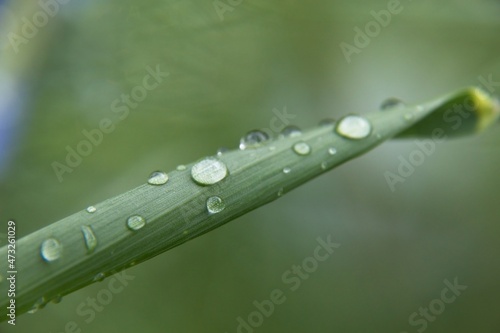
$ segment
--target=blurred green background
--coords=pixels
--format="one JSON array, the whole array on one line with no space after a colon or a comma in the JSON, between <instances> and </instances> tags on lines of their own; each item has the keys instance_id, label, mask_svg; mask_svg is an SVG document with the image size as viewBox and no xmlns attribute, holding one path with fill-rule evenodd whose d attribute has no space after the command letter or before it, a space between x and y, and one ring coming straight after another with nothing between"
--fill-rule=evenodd
<instances>
[{"instance_id":1,"label":"blurred green background","mask_svg":"<svg viewBox=\"0 0 500 333\"><path fill-rule=\"evenodd\" d=\"M172 170L175 166L212 154L221 146L236 148L241 135L254 128L268 127L275 108L295 115L293 123L303 128L315 126L322 118L374 111L386 97L395 96L414 104L465 86L481 85L480 77L500 82L500 3L496 1L401 1L401 11L348 63L340 47L341 42L354 44L355 26L362 29L375 18L369 12L388 9L388 1L302 1L222 0L230 9L220 18L212 1L102 0L61 4L57 14L16 52L7 38L11 32L21 35L23 20L42 10L38 2L4 4L0 35L0 114L1 130L0 221L16 219L19 238L81 209L142 184L153 169ZM67 322L75 322L81 332L237 332L237 317L245 318L256 309L252 302L268 299L272 289L283 289L287 298L254 332L416 332L424 326L410 326L409 316L439 297L447 279L469 287L424 329L428 332L500 332L499 306L500 238L498 198L500 183L498 175L500 131L496 128L478 136L440 143L433 154L392 193L383 172L397 170L400 155L406 158L417 147L411 140L389 142L362 157L336 169L269 204L195 240L126 271L135 278L89 323L75 311L80 304L107 287L108 279L65 297L60 304L51 304L35 314L19 316L16 327L1 323L0 332L64 332ZM103 118L111 118L117 127L60 183L51 165L55 161L64 162L67 145L74 148L84 137L81 131L95 129ZM282 274L314 253L316 238L329 236L342 246L293 292L282 282ZM158 66L171 74L122 121L111 111L113 101L142 83L147 68Z\"/></svg>"}]
</instances>

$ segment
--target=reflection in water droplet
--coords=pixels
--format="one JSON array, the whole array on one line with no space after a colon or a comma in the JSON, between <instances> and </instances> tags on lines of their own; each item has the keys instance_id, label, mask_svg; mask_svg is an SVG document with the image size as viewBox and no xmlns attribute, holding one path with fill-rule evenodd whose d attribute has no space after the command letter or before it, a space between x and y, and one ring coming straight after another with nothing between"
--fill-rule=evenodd
<instances>
[{"instance_id":1,"label":"reflection in water droplet","mask_svg":"<svg viewBox=\"0 0 500 333\"><path fill-rule=\"evenodd\" d=\"M136 231L140 229L145 226L146 222L146 221L143 217L138 215L135 215L128 218L126 223L128 228L133 231Z\"/></svg>"},{"instance_id":2,"label":"reflection in water droplet","mask_svg":"<svg viewBox=\"0 0 500 333\"><path fill-rule=\"evenodd\" d=\"M293 145L293 151L299 155L307 155L311 152L311 148L307 143L303 142L299 142Z\"/></svg>"},{"instance_id":3,"label":"reflection in water droplet","mask_svg":"<svg viewBox=\"0 0 500 333\"><path fill-rule=\"evenodd\" d=\"M225 147L222 147L218 149L216 153L218 155L216 156L221 156L225 153L229 151L229 149Z\"/></svg>"},{"instance_id":4,"label":"reflection in water droplet","mask_svg":"<svg viewBox=\"0 0 500 333\"><path fill-rule=\"evenodd\" d=\"M367 119L360 116L354 115L350 115L352 116L347 116L341 119L338 124L336 128L337 133L347 138L352 139L362 139L368 137L371 132L372 128L371 124Z\"/></svg>"},{"instance_id":5,"label":"reflection in water droplet","mask_svg":"<svg viewBox=\"0 0 500 333\"><path fill-rule=\"evenodd\" d=\"M166 184L169 178L168 176L165 172L159 171L154 171L148 178L147 183L153 185L161 185Z\"/></svg>"},{"instance_id":6,"label":"reflection in water droplet","mask_svg":"<svg viewBox=\"0 0 500 333\"><path fill-rule=\"evenodd\" d=\"M210 214L215 214L220 212L225 209L225 204L223 200L220 197L216 196L212 196L207 199L206 204L207 209Z\"/></svg>"},{"instance_id":7,"label":"reflection in water droplet","mask_svg":"<svg viewBox=\"0 0 500 333\"><path fill-rule=\"evenodd\" d=\"M243 150L251 148L256 148L260 146L268 140L269 140L269 135L266 133L260 130L252 130L240 139L239 150Z\"/></svg>"},{"instance_id":8,"label":"reflection in water droplet","mask_svg":"<svg viewBox=\"0 0 500 333\"><path fill-rule=\"evenodd\" d=\"M175 170L182 171L186 170L186 166L184 165L179 165L175 168L177 169Z\"/></svg>"},{"instance_id":9,"label":"reflection in water droplet","mask_svg":"<svg viewBox=\"0 0 500 333\"><path fill-rule=\"evenodd\" d=\"M90 206L86 208L86 210L88 213L92 213L96 212L97 208L96 210L96 207L92 206Z\"/></svg>"},{"instance_id":10,"label":"reflection in water droplet","mask_svg":"<svg viewBox=\"0 0 500 333\"><path fill-rule=\"evenodd\" d=\"M95 249L97 245L97 239L91 227L86 225L81 225L81 230L83 234L85 244L87 248L87 252L88 254L92 253Z\"/></svg>"},{"instance_id":11,"label":"reflection in water droplet","mask_svg":"<svg viewBox=\"0 0 500 333\"><path fill-rule=\"evenodd\" d=\"M93 279L93 282L100 282L104 280L106 276L105 273L101 272L97 274L96 274Z\"/></svg>"},{"instance_id":12,"label":"reflection in water droplet","mask_svg":"<svg viewBox=\"0 0 500 333\"><path fill-rule=\"evenodd\" d=\"M44 241L41 245L41 250L40 252L43 259L47 262L52 262L60 258L62 254L62 252L63 246L57 240L53 238L49 238Z\"/></svg>"},{"instance_id":13,"label":"reflection in water droplet","mask_svg":"<svg viewBox=\"0 0 500 333\"><path fill-rule=\"evenodd\" d=\"M396 107L401 108L405 106L405 103L399 99L394 97L392 97L385 100L381 103L380 108L382 110L386 110L396 108Z\"/></svg>"},{"instance_id":14,"label":"reflection in water droplet","mask_svg":"<svg viewBox=\"0 0 500 333\"><path fill-rule=\"evenodd\" d=\"M286 167L282 169L283 173L288 174L292 171L291 170L289 167Z\"/></svg>"},{"instance_id":15,"label":"reflection in water droplet","mask_svg":"<svg viewBox=\"0 0 500 333\"><path fill-rule=\"evenodd\" d=\"M37 312L38 310L43 308L46 304L46 300L45 297L40 297L42 298L39 298L28 312L29 314L33 314Z\"/></svg>"},{"instance_id":16,"label":"reflection in water droplet","mask_svg":"<svg viewBox=\"0 0 500 333\"><path fill-rule=\"evenodd\" d=\"M290 126L287 126L282 130L280 134L285 137L296 137L301 135L302 133L301 129L299 127L292 125L288 125Z\"/></svg>"},{"instance_id":17,"label":"reflection in water droplet","mask_svg":"<svg viewBox=\"0 0 500 333\"><path fill-rule=\"evenodd\" d=\"M331 155L335 155L337 152L336 148L332 147L331 146L328 150L328 154Z\"/></svg>"},{"instance_id":18,"label":"reflection in water droplet","mask_svg":"<svg viewBox=\"0 0 500 333\"><path fill-rule=\"evenodd\" d=\"M221 161L215 158L208 157L202 160L195 164L191 169L191 175L194 181L201 185L209 185L214 184L222 180L227 176L228 172L226 165Z\"/></svg>"},{"instance_id":19,"label":"reflection in water droplet","mask_svg":"<svg viewBox=\"0 0 500 333\"><path fill-rule=\"evenodd\" d=\"M333 125L336 122L335 119L331 118L324 118L326 119L322 119L318 124L320 127L324 127Z\"/></svg>"}]
</instances>

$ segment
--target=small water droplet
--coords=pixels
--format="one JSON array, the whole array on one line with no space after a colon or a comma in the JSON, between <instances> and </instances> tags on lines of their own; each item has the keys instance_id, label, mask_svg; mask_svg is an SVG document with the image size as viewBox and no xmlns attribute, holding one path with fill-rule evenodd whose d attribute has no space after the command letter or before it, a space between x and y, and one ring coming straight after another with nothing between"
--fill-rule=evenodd
<instances>
[{"instance_id":1,"label":"small water droplet","mask_svg":"<svg viewBox=\"0 0 500 333\"><path fill-rule=\"evenodd\" d=\"M377 140L378 140L382 139L382 135L379 133L378 132L375 136Z\"/></svg>"},{"instance_id":2,"label":"small water droplet","mask_svg":"<svg viewBox=\"0 0 500 333\"><path fill-rule=\"evenodd\" d=\"M408 113L403 116L406 121L411 121L414 117L415 116L411 113Z\"/></svg>"},{"instance_id":3,"label":"small water droplet","mask_svg":"<svg viewBox=\"0 0 500 333\"><path fill-rule=\"evenodd\" d=\"M269 151L273 151L277 148L275 146L271 146L267 149L269 149Z\"/></svg>"},{"instance_id":4,"label":"small water droplet","mask_svg":"<svg viewBox=\"0 0 500 333\"><path fill-rule=\"evenodd\" d=\"M393 97L389 98L388 98L381 103L380 108L382 110L387 110L391 109L396 108L396 107L401 108L405 106L405 103L401 100L397 98Z\"/></svg>"},{"instance_id":5,"label":"small water droplet","mask_svg":"<svg viewBox=\"0 0 500 333\"><path fill-rule=\"evenodd\" d=\"M100 282L104 280L106 276L105 273L101 272L97 274L93 277L93 282Z\"/></svg>"},{"instance_id":6,"label":"small water droplet","mask_svg":"<svg viewBox=\"0 0 500 333\"><path fill-rule=\"evenodd\" d=\"M220 212L225 209L225 204L223 200L220 197L216 196L212 196L207 199L206 204L207 209L210 214L215 214Z\"/></svg>"},{"instance_id":7,"label":"small water droplet","mask_svg":"<svg viewBox=\"0 0 500 333\"><path fill-rule=\"evenodd\" d=\"M284 189L282 188L280 188L277 193L277 196L280 197L283 195L284 191Z\"/></svg>"},{"instance_id":8,"label":"small water droplet","mask_svg":"<svg viewBox=\"0 0 500 333\"><path fill-rule=\"evenodd\" d=\"M97 239L91 227L86 225L81 225L81 230L83 234L85 244L87 248L87 252L88 254L92 253L95 249L97 245Z\"/></svg>"},{"instance_id":9,"label":"small water droplet","mask_svg":"<svg viewBox=\"0 0 500 333\"><path fill-rule=\"evenodd\" d=\"M176 168L177 171L183 171L187 169L185 165L178 165Z\"/></svg>"},{"instance_id":10,"label":"small water droplet","mask_svg":"<svg viewBox=\"0 0 500 333\"><path fill-rule=\"evenodd\" d=\"M168 176L165 172L159 171L155 171L151 173L147 180L148 184L155 185L162 185L168 182L169 177Z\"/></svg>"},{"instance_id":11,"label":"small water droplet","mask_svg":"<svg viewBox=\"0 0 500 333\"><path fill-rule=\"evenodd\" d=\"M62 252L63 246L57 240L53 238L49 238L42 242L40 252L43 259L47 262L52 262L60 258L62 254Z\"/></svg>"},{"instance_id":12,"label":"small water droplet","mask_svg":"<svg viewBox=\"0 0 500 333\"><path fill-rule=\"evenodd\" d=\"M321 127L324 127L333 125L336 121L335 119L331 118L327 118L320 120L321 121L317 124Z\"/></svg>"},{"instance_id":13,"label":"small water droplet","mask_svg":"<svg viewBox=\"0 0 500 333\"><path fill-rule=\"evenodd\" d=\"M284 174L289 174L291 172L291 168L287 167L284 167L286 168L282 168L284 169L282 170Z\"/></svg>"},{"instance_id":14,"label":"small water droplet","mask_svg":"<svg viewBox=\"0 0 500 333\"><path fill-rule=\"evenodd\" d=\"M264 143L269 140L269 135L266 133L260 130L252 130L240 139L239 150L243 150L251 148L256 148L260 146Z\"/></svg>"},{"instance_id":15,"label":"small water droplet","mask_svg":"<svg viewBox=\"0 0 500 333\"><path fill-rule=\"evenodd\" d=\"M371 124L367 119L360 116L355 115L351 115L345 117L340 120L336 128L337 133L347 138L352 139L362 139L368 137L371 132L372 128Z\"/></svg>"},{"instance_id":16,"label":"small water droplet","mask_svg":"<svg viewBox=\"0 0 500 333\"><path fill-rule=\"evenodd\" d=\"M300 128L296 126L292 125L289 125L284 128L283 129L280 134L284 137L297 137L303 134Z\"/></svg>"},{"instance_id":17,"label":"small water droplet","mask_svg":"<svg viewBox=\"0 0 500 333\"><path fill-rule=\"evenodd\" d=\"M337 149L333 147L330 147L328 150L328 154L331 155L335 155L337 153Z\"/></svg>"},{"instance_id":18,"label":"small water droplet","mask_svg":"<svg viewBox=\"0 0 500 333\"><path fill-rule=\"evenodd\" d=\"M229 151L229 149L225 147L222 147L218 149L216 153L218 155L216 156L221 156L225 153Z\"/></svg>"},{"instance_id":19,"label":"small water droplet","mask_svg":"<svg viewBox=\"0 0 500 333\"><path fill-rule=\"evenodd\" d=\"M194 181L201 185L211 185L216 183L224 179L228 175L228 171L226 165L221 161L215 158L208 157L196 163L191 169L191 175Z\"/></svg>"},{"instance_id":20,"label":"small water droplet","mask_svg":"<svg viewBox=\"0 0 500 333\"><path fill-rule=\"evenodd\" d=\"M33 314L37 312L37 311L41 309L46 305L46 301L45 297L41 297L36 301L32 307L28 312L29 314Z\"/></svg>"},{"instance_id":21,"label":"small water droplet","mask_svg":"<svg viewBox=\"0 0 500 333\"><path fill-rule=\"evenodd\" d=\"M86 210L88 213L92 213L96 212L97 208L96 210L96 207L92 206L90 206L86 208Z\"/></svg>"},{"instance_id":22,"label":"small water droplet","mask_svg":"<svg viewBox=\"0 0 500 333\"><path fill-rule=\"evenodd\" d=\"M57 304L61 302L62 300L62 295L56 295L56 297L54 297L51 301L52 303Z\"/></svg>"},{"instance_id":23,"label":"small water droplet","mask_svg":"<svg viewBox=\"0 0 500 333\"><path fill-rule=\"evenodd\" d=\"M419 113L424 111L425 108L421 105L418 105L416 108L416 112L420 112Z\"/></svg>"},{"instance_id":24,"label":"small water droplet","mask_svg":"<svg viewBox=\"0 0 500 333\"><path fill-rule=\"evenodd\" d=\"M126 223L128 228L133 231L136 231L140 229L145 226L146 222L146 221L143 217L138 215L135 215L128 218Z\"/></svg>"},{"instance_id":25,"label":"small water droplet","mask_svg":"<svg viewBox=\"0 0 500 333\"><path fill-rule=\"evenodd\" d=\"M311 148L307 143L303 142L299 142L293 145L293 151L299 155L306 155L310 154L311 150Z\"/></svg>"},{"instance_id":26,"label":"small water droplet","mask_svg":"<svg viewBox=\"0 0 500 333\"><path fill-rule=\"evenodd\" d=\"M322 162L321 165L321 169L325 170L325 168L326 170L328 166L327 162Z\"/></svg>"}]
</instances>

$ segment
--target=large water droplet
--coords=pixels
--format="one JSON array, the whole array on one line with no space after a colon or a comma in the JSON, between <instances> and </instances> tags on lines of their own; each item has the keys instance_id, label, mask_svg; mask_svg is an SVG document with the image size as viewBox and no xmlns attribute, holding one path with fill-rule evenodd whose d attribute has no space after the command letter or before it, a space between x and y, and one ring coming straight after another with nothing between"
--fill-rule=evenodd
<instances>
[{"instance_id":1,"label":"large water droplet","mask_svg":"<svg viewBox=\"0 0 500 333\"><path fill-rule=\"evenodd\" d=\"M289 174L291 172L291 168L287 167L284 167L286 168L282 168L284 169L282 170L284 174Z\"/></svg>"},{"instance_id":2,"label":"large water droplet","mask_svg":"<svg viewBox=\"0 0 500 333\"><path fill-rule=\"evenodd\" d=\"M32 307L28 312L29 314L33 314L37 312L38 310L43 308L46 304L46 300L45 297L41 297L36 301Z\"/></svg>"},{"instance_id":3,"label":"large water droplet","mask_svg":"<svg viewBox=\"0 0 500 333\"><path fill-rule=\"evenodd\" d=\"M48 262L52 262L60 258L62 254L63 246L57 240L53 238L49 238L42 242L40 252L43 259Z\"/></svg>"},{"instance_id":4,"label":"large water droplet","mask_svg":"<svg viewBox=\"0 0 500 333\"><path fill-rule=\"evenodd\" d=\"M301 135L302 133L301 129L298 127L293 125L289 125L284 128L283 129L280 134L285 137L296 137Z\"/></svg>"},{"instance_id":5,"label":"large water droplet","mask_svg":"<svg viewBox=\"0 0 500 333\"><path fill-rule=\"evenodd\" d=\"M154 173L153 171L149 177L147 182L152 185L161 185L166 184L169 178L168 175L164 172L160 171L155 171Z\"/></svg>"},{"instance_id":6,"label":"large water droplet","mask_svg":"<svg viewBox=\"0 0 500 333\"><path fill-rule=\"evenodd\" d=\"M260 130L252 130L240 139L239 149L244 150L250 148L256 148L260 146L269 139L269 135L266 133Z\"/></svg>"},{"instance_id":7,"label":"large water droplet","mask_svg":"<svg viewBox=\"0 0 500 333\"><path fill-rule=\"evenodd\" d=\"M347 138L352 139L362 139L367 137L371 134L372 127L370 123L367 119L360 116L354 115L350 115L352 116L347 116L341 119L338 124L336 128L337 133Z\"/></svg>"},{"instance_id":8,"label":"large water droplet","mask_svg":"<svg viewBox=\"0 0 500 333\"><path fill-rule=\"evenodd\" d=\"M381 110L387 110L395 108L401 108L405 106L405 103L401 100L397 98L393 97L385 99L381 104L380 107Z\"/></svg>"},{"instance_id":9,"label":"large water droplet","mask_svg":"<svg viewBox=\"0 0 500 333\"><path fill-rule=\"evenodd\" d=\"M87 252L88 254L92 253L95 249L97 245L97 239L91 227L86 225L81 225L81 230L83 234L85 244L87 248Z\"/></svg>"},{"instance_id":10,"label":"large water droplet","mask_svg":"<svg viewBox=\"0 0 500 333\"><path fill-rule=\"evenodd\" d=\"M207 199L206 204L207 209L210 214L215 214L220 212L225 209L225 204L223 200L220 197L216 196L212 196Z\"/></svg>"},{"instance_id":11,"label":"large water droplet","mask_svg":"<svg viewBox=\"0 0 500 333\"><path fill-rule=\"evenodd\" d=\"M209 185L214 184L222 180L227 176L228 172L226 165L221 161L215 158L208 157L200 161L194 165L191 169L191 175L194 181L201 185Z\"/></svg>"},{"instance_id":12,"label":"large water droplet","mask_svg":"<svg viewBox=\"0 0 500 333\"><path fill-rule=\"evenodd\" d=\"M330 147L328 150L328 154L333 156L334 155L337 153L337 149L333 147Z\"/></svg>"},{"instance_id":13,"label":"large water droplet","mask_svg":"<svg viewBox=\"0 0 500 333\"><path fill-rule=\"evenodd\" d=\"M86 208L86 210L88 213L92 213L96 212L97 208L96 210L96 207L92 206L90 206Z\"/></svg>"},{"instance_id":14,"label":"large water droplet","mask_svg":"<svg viewBox=\"0 0 500 333\"><path fill-rule=\"evenodd\" d=\"M133 231L136 231L140 229L145 226L146 222L146 221L143 217L138 215L135 215L128 218L126 223L128 228Z\"/></svg>"},{"instance_id":15,"label":"large water droplet","mask_svg":"<svg viewBox=\"0 0 500 333\"><path fill-rule=\"evenodd\" d=\"M101 272L97 274L93 277L93 282L100 282L104 280L106 276L105 273Z\"/></svg>"},{"instance_id":16,"label":"large water droplet","mask_svg":"<svg viewBox=\"0 0 500 333\"><path fill-rule=\"evenodd\" d=\"M307 143L303 142L299 142L293 145L293 151L299 155L306 155L310 154L311 150L311 148Z\"/></svg>"}]
</instances>

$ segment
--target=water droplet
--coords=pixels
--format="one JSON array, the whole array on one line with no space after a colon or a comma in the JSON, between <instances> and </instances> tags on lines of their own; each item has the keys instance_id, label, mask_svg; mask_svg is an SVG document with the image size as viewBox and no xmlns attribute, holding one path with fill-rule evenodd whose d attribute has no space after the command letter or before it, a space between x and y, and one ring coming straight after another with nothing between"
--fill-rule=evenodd
<instances>
[{"instance_id":1,"label":"water droplet","mask_svg":"<svg viewBox=\"0 0 500 333\"><path fill-rule=\"evenodd\" d=\"M61 302L62 300L62 295L56 295L56 297L54 297L51 301L52 303L57 304Z\"/></svg>"},{"instance_id":2,"label":"water droplet","mask_svg":"<svg viewBox=\"0 0 500 333\"><path fill-rule=\"evenodd\" d=\"M271 146L267 149L269 149L269 151L273 151L277 148L275 146Z\"/></svg>"},{"instance_id":3,"label":"water droplet","mask_svg":"<svg viewBox=\"0 0 500 333\"><path fill-rule=\"evenodd\" d=\"M411 121L414 117L415 116L411 113L408 113L403 116L406 121Z\"/></svg>"},{"instance_id":4,"label":"water droplet","mask_svg":"<svg viewBox=\"0 0 500 333\"><path fill-rule=\"evenodd\" d=\"M289 125L284 128L283 129L280 134L284 137L296 137L301 135L302 133L301 129L298 127L293 125Z\"/></svg>"},{"instance_id":5,"label":"water droplet","mask_svg":"<svg viewBox=\"0 0 500 333\"><path fill-rule=\"evenodd\" d=\"M220 212L225 209L225 204L223 200L220 197L216 196L212 196L207 199L206 204L207 209L210 214L215 214Z\"/></svg>"},{"instance_id":6,"label":"water droplet","mask_svg":"<svg viewBox=\"0 0 500 333\"><path fill-rule=\"evenodd\" d=\"M326 119L322 119L318 124L320 127L324 127L333 125L336 122L335 119L331 118L324 118Z\"/></svg>"},{"instance_id":7,"label":"water droplet","mask_svg":"<svg viewBox=\"0 0 500 333\"><path fill-rule=\"evenodd\" d=\"M218 149L216 153L218 155L216 156L221 156L225 153L229 151L229 149L225 147L222 147Z\"/></svg>"},{"instance_id":8,"label":"water droplet","mask_svg":"<svg viewBox=\"0 0 500 333\"><path fill-rule=\"evenodd\" d=\"M191 169L191 175L194 181L201 185L211 185L216 183L224 179L228 175L228 171L226 165L221 161L215 158L208 157L196 163Z\"/></svg>"},{"instance_id":9,"label":"water droplet","mask_svg":"<svg viewBox=\"0 0 500 333\"><path fill-rule=\"evenodd\" d=\"M82 225L81 227L81 231L82 231L86 247L87 247L87 252L88 254L92 253L95 249L97 245L97 239L91 227L86 225Z\"/></svg>"},{"instance_id":10,"label":"water droplet","mask_svg":"<svg viewBox=\"0 0 500 333\"><path fill-rule=\"evenodd\" d=\"M328 154L333 156L334 155L337 153L337 149L333 147L330 147L328 150Z\"/></svg>"},{"instance_id":11,"label":"water droplet","mask_svg":"<svg viewBox=\"0 0 500 333\"><path fill-rule=\"evenodd\" d=\"M287 167L284 167L286 168L282 168L284 169L282 170L284 174L289 174L291 172L291 168Z\"/></svg>"},{"instance_id":12,"label":"water droplet","mask_svg":"<svg viewBox=\"0 0 500 333\"><path fill-rule=\"evenodd\" d=\"M311 150L311 148L307 143L303 142L299 142L293 145L293 151L299 155L306 155L310 154Z\"/></svg>"},{"instance_id":13,"label":"water droplet","mask_svg":"<svg viewBox=\"0 0 500 333\"><path fill-rule=\"evenodd\" d=\"M401 108L405 106L405 103L401 100L397 98L393 97L389 98L388 98L381 103L380 108L382 110L387 110L391 109L396 108L396 107Z\"/></svg>"},{"instance_id":14,"label":"water droplet","mask_svg":"<svg viewBox=\"0 0 500 333\"><path fill-rule=\"evenodd\" d=\"M325 170L325 168L326 170L328 166L327 162L322 162L321 165L321 169Z\"/></svg>"},{"instance_id":15,"label":"water droplet","mask_svg":"<svg viewBox=\"0 0 500 333\"><path fill-rule=\"evenodd\" d=\"M183 171L187 169L185 165L178 165L176 168L177 171Z\"/></svg>"},{"instance_id":16,"label":"water droplet","mask_svg":"<svg viewBox=\"0 0 500 333\"><path fill-rule=\"evenodd\" d=\"M49 238L44 241L41 245L41 250L40 252L43 259L48 262L52 262L60 258L62 254L62 252L63 246L57 240L53 238Z\"/></svg>"},{"instance_id":17,"label":"water droplet","mask_svg":"<svg viewBox=\"0 0 500 333\"><path fill-rule=\"evenodd\" d=\"M280 197L283 195L284 191L284 189L282 188L280 188L277 193L277 196Z\"/></svg>"},{"instance_id":18,"label":"water droplet","mask_svg":"<svg viewBox=\"0 0 500 333\"><path fill-rule=\"evenodd\" d=\"M149 183L147 184L156 185L162 185L168 182L169 177L168 176L165 172L159 171L154 171L156 172L152 172L147 181Z\"/></svg>"},{"instance_id":19,"label":"water droplet","mask_svg":"<svg viewBox=\"0 0 500 333\"><path fill-rule=\"evenodd\" d=\"M260 130L252 130L240 139L239 149L244 150L250 148L256 148L260 146L268 140L269 140L269 135L266 133Z\"/></svg>"},{"instance_id":20,"label":"water droplet","mask_svg":"<svg viewBox=\"0 0 500 333\"><path fill-rule=\"evenodd\" d=\"M96 210L96 207L92 206L90 206L86 208L86 210L88 213L92 213L96 212L97 208Z\"/></svg>"},{"instance_id":21,"label":"water droplet","mask_svg":"<svg viewBox=\"0 0 500 333\"><path fill-rule=\"evenodd\" d=\"M104 280L106 276L105 273L101 272L97 274L93 277L93 282L100 282Z\"/></svg>"},{"instance_id":22,"label":"water droplet","mask_svg":"<svg viewBox=\"0 0 500 333\"><path fill-rule=\"evenodd\" d=\"M32 307L28 312L29 314L33 314L37 312L38 310L43 308L46 304L46 300L45 297L41 297L36 301Z\"/></svg>"},{"instance_id":23,"label":"water droplet","mask_svg":"<svg viewBox=\"0 0 500 333\"><path fill-rule=\"evenodd\" d=\"M127 220L127 226L130 230L135 231L139 230L140 229L145 226L146 222L146 221L143 217L138 215L136 215L129 217Z\"/></svg>"},{"instance_id":24,"label":"water droplet","mask_svg":"<svg viewBox=\"0 0 500 333\"><path fill-rule=\"evenodd\" d=\"M371 124L367 119L360 116L355 115L351 115L345 117L340 120L336 128L337 133L347 138L352 139L362 139L368 137L371 132L372 128Z\"/></svg>"}]
</instances>

